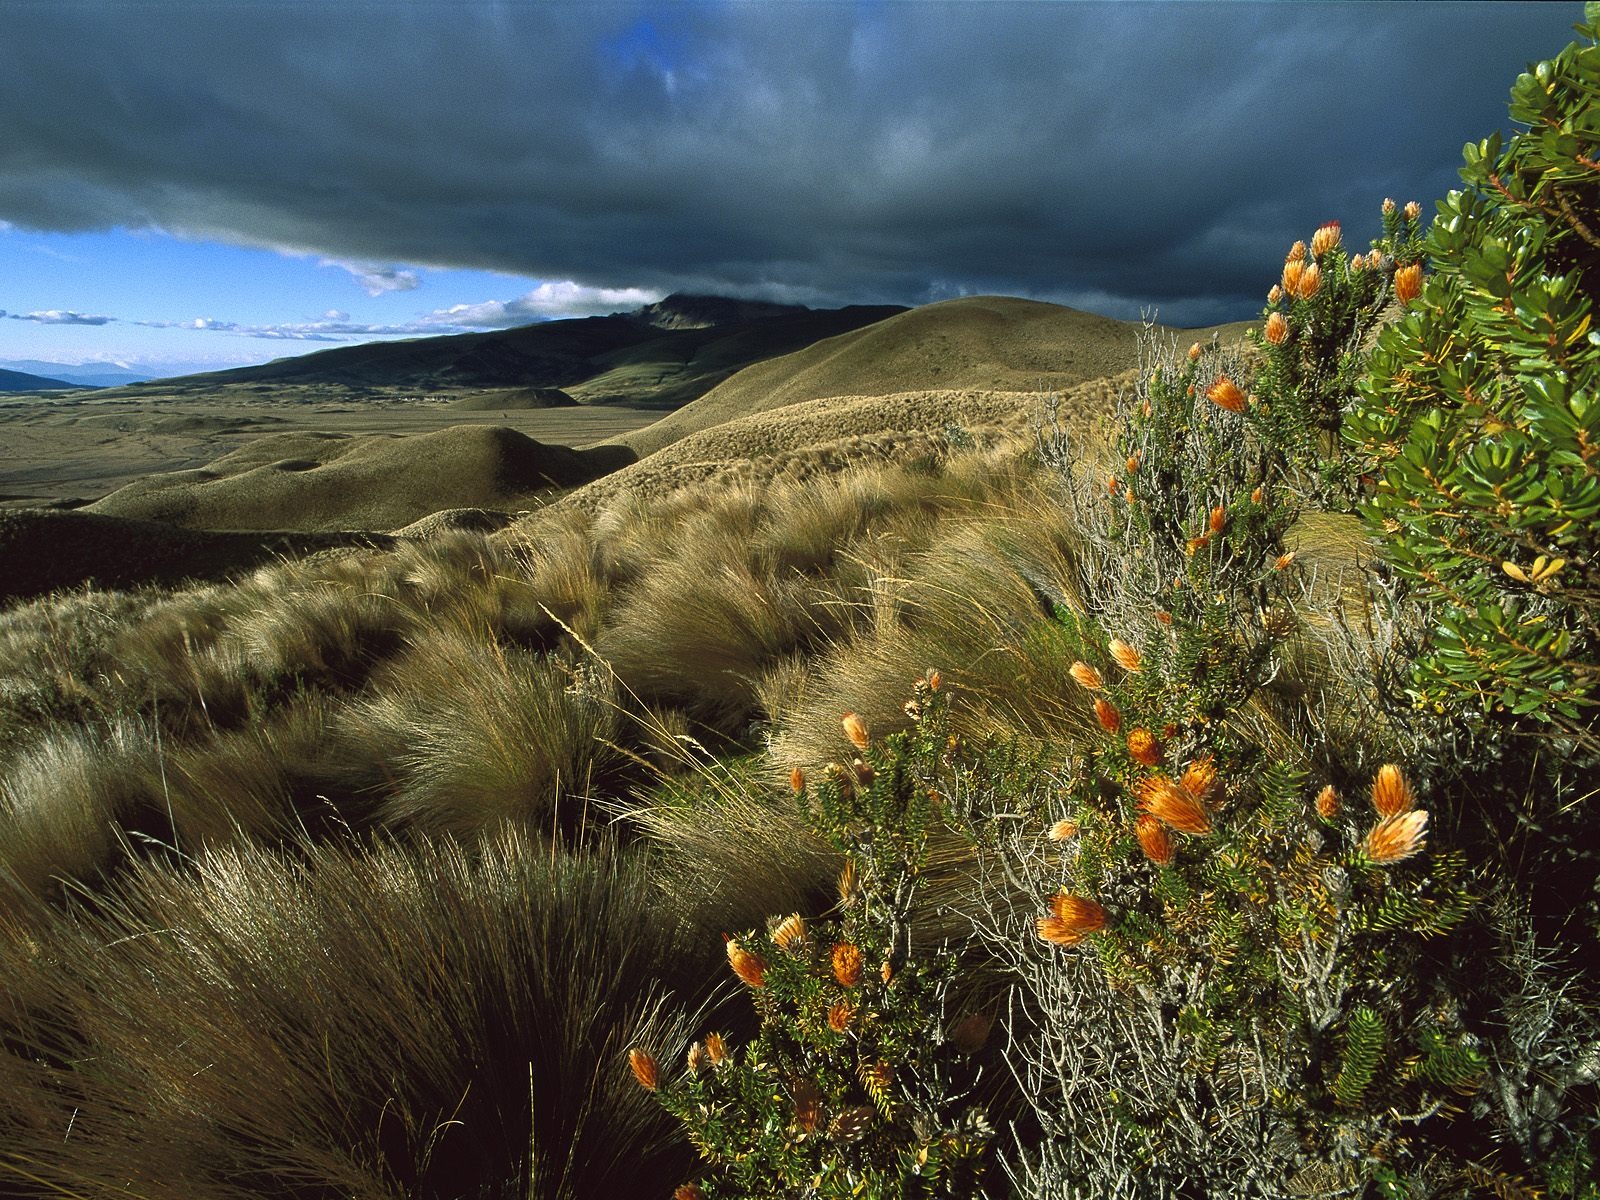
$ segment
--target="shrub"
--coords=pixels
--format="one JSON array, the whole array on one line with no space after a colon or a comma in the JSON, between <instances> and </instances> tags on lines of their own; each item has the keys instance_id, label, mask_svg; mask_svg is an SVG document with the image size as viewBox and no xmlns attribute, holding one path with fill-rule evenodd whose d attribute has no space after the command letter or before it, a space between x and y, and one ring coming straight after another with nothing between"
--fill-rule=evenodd
<instances>
[{"instance_id":1,"label":"shrub","mask_svg":"<svg viewBox=\"0 0 1600 1200\"><path fill-rule=\"evenodd\" d=\"M1484 735L1507 730L1542 733L1558 755L1579 749L1591 764L1600 759L1600 398L1600 334L1591 328L1600 261L1600 204L1595 158L1600 151L1600 50L1591 25L1579 41L1518 79L1511 93L1511 117L1528 127L1503 143L1498 134L1465 148L1464 187L1441 201L1425 247L1434 269L1400 321L1382 335L1347 433L1379 479L1364 513L1391 567L1436 614L1435 630L1417 661L1410 688L1417 706L1465 719Z\"/></svg>"},{"instance_id":2,"label":"shrub","mask_svg":"<svg viewBox=\"0 0 1600 1200\"><path fill-rule=\"evenodd\" d=\"M974 1094L989 1023L982 1014L947 1011L955 960L946 950L913 936L914 899L927 863L930 831L940 818L942 776L952 748L936 674L919 683L912 730L874 742L864 722L848 713L844 726L860 757L810 785L796 769L794 788L813 821L845 857L837 919L806 920L798 914L770 922L765 934L749 930L726 942L728 962L751 996L761 1023L753 1042L734 1050L716 1033L691 1048L681 1075L642 1046L629 1056L634 1075L682 1124L707 1165L704 1176L678 1194L732 1196L805 1194L826 1197L970 1196L978 1193L992 1129Z\"/></svg>"}]
</instances>

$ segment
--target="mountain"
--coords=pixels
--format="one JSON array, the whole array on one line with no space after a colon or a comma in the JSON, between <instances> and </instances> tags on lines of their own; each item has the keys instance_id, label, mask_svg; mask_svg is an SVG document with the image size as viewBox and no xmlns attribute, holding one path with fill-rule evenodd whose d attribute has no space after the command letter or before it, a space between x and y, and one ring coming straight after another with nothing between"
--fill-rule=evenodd
<instances>
[{"instance_id":1,"label":"mountain","mask_svg":"<svg viewBox=\"0 0 1600 1200\"><path fill-rule=\"evenodd\" d=\"M0 369L0 392L26 392L44 390L70 389L78 385L61 379L6 369Z\"/></svg>"},{"instance_id":2,"label":"mountain","mask_svg":"<svg viewBox=\"0 0 1600 1200\"><path fill-rule=\"evenodd\" d=\"M44 375L73 385L95 387L111 387L146 381L154 376L133 371L117 362L91 362L72 365L38 360L0 360L0 367L35 374Z\"/></svg>"},{"instance_id":3,"label":"mountain","mask_svg":"<svg viewBox=\"0 0 1600 1200\"><path fill-rule=\"evenodd\" d=\"M673 296L633 313L547 322L498 331L344 346L266 364L193 375L129 387L129 397L148 396L153 388L171 396L222 390L250 394L281 388L351 398L403 395L456 395L488 389L560 389L583 404L618 403L671 409L693 400L745 367L900 313L903 308L888 306L819 310L711 297Z\"/></svg>"}]
</instances>

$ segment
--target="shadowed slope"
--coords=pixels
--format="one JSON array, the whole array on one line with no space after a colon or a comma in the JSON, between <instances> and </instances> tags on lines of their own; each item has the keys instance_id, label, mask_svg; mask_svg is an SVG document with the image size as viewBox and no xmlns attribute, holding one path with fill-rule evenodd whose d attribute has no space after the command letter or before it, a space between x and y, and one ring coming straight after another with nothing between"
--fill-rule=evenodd
<instances>
[{"instance_id":1,"label":"shadowed slope","mask_svg":"<svg viewBox=\"0 0 1600 1200\"><path fill-rule=\"evenodd\" d=\"M583 452L541 443L508 428L466 425L405 438L289 434L261 439L198 470L156 475L126 486L90 506L88 511L174 523L183 527L228 530L270 530L394 529L446 508L517 509L539 493L583 483L627 460L619 447Z\"/></svg>"}]
</instances>

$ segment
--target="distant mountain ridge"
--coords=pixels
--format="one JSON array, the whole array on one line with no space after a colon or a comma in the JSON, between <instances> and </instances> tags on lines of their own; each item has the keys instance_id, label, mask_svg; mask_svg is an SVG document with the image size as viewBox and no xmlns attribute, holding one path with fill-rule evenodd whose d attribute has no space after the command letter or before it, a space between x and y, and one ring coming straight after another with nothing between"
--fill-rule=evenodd
<instances>
[{"instance_id":1,"label":"distant mountain ridge","mask_svg":"<svg viewBox=\"0 0 1600 1200\"><path fill-rule=\"evenodd\" d=\"M745 367L906 311L898 306L857 306L825 310L715 297L675 295L631 313L545 322L504 330L342 346L275 362L134 385L126 389L129 396L148 396L154 388L174 396L226 388L248 392L279 387L321 389L349 396L442 395L501 388L558 388L585 404L621 403L669 409L690 402Z\"/></svg>"},{"instance_id":2,"label":"distant mountain ridge","mask_svg":"<svg viewBox=\"0 0 1600 1200\"><path fill-rule=\"evenodd\" d=\"M0 369L0 392L25 392L41 390L69 389L79 385L57 378L51 378L24 372L5 369Z\"/></svg>"},{"instance_id":3,"label":"distant mountain ridge","mask_svg":"<svg viewBox=\"0 0 1600 1200\"><path fill-rule=\"evenodd\" d=\"M111 387L146 381L154 377L150 374L136 372L119 363L99 361L76 364L68 364L37 360L0 360L0 368L44 376L78 386L99 387Z\"/></svg>"}]
</instances>

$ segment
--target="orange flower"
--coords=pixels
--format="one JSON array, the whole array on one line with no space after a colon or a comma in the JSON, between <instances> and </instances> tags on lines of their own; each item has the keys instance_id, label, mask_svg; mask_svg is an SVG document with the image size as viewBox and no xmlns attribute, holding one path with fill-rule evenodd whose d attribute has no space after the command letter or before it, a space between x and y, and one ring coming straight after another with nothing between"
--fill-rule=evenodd
<instances>
[{"instance_id":1,"label":"orange flower","mask_svg":"<svg viewBox=\"0 0 1600 1200\"><path fill-rule=\"evenodd\" d=\"M693 1043L686 1055L686 1068L691 1075L700 1073L706 1066L708 1062L708 1054L702 1042Z\"/></svg>"},{"instance_id":2,"label":"orange flower","mask_svg":"<svg viewBox=\"0 0 1600 1200\"><path fill-rule=\"evenodd\" d=\"M854 1008L848 1003L841 1000L831 1006L828 1013L828 1023L831 1030L836 1033L842 1033L847 1029L854 1014Z\"/></svg>"},{"instance_id":3,"label":"orange flower","mask_svg":"<svg viewBox=\"0 0 1600 1200\"><path fill-rule=\"evenodd\" d=\"M1113 638L1109 644L1109 650L1112 656L1123 669L1131 673L1140 673L1142 664L1142 659L1137 649L1118 638Z\"/></svg>"},{"instance_id":4,"label":"orange flower","mask_svg":"<svg viewBox=\"0 0 1600 1200\"><path fill-rule=\"evenodd\" d=\"M1287 569L1295 560L1297 552L1289 551L1277 557L1274 563L1274 569L1280 571Z\"/></svg>"},{"instance_id":5,"label":"orange flower","mask_svg":"<svg viewBox=\"0 0 1600 1200\"><path fill-rule=\"evenodd\" d=\"M1420 295L1422 279L1422 268L1420 263L1414 263L1409 265L1400 267L1395 271L1394 282L1396 298L1403 304L1408 304Z\"/></svg>"},{"instance_id":6,"label":"orange flower","mask_svg":"<svg viewBox=\"0 0 1600 1200\"><path fill-rule=\"evenodd\" d=\"M930 669L926 675L926 679L929 690L936 691L940 689L942 682L942 676L939 671Z\"/></svg>"},{"instance_id":7,"label":"orange flower","mask_svg":"<svg viewBox=\"0 0 1600 1200\"><path fill-rule=\"evenodd\" d=\"M1135 825L1136 836L1145 855L1153 863L1163 866L1168 865L1172 862L1174 853L1173 846L1164 826L1153 816L1147 813L1137 817Z\"/></svg>"},{"instance_id":8,"label":"orange flower","mask_svg":"<svg viewBox=\"0 0 1600 1200\"><path fill-rule=\"evenodd\" d=\"M1134 454L1127 457L1125 466L1127 473L1133 474L1138 469L1140 458L1139 454Z\"/></svg>"},{"instance_id":9,"label":"orange flower","mask_svg":"<svg viewBox=\"0 0 1600 1200\"><path fill-rule=\"evenodd\" d=\"M1341 226L1339 221L1334 220L1321 225L1314 235L1311 244L1311 251L1314 256L1319 258L1324 254L1340 245L1341 239Z\"/></svg>"},{"instance_id":10,"label":"orange flower","mask_svg":"<svg viewBox=\"0 0 1600 1200\"><path fill-rule=\"evenodd\" d=\"M865 722L855 712L848 712L843 715L842 722L843 729L851 743L860 751L864 751L868 748L870 740L869 730Z\"/></svg>"},{"instance_id":11,"label":"orange flower","mask_svg":"<svg viewBox=\"0 0 1600 1200\"><path fill-rule=\"evenodd\" d=\"M1160 775L1143 779L1136 789L1141 810L1155 817L1177 831L1194 836L1205 836L1212 832L1211 822L1202 802L1185 788Z\"/></svg>"},{"instance_id":12,"label":"orange flower","mask_svg":"<svg viewBox=\"0 0 1600 1200\"><path fill-rule=\"evenodd\" d=\"M1246 408L1246 401L1243 392L1226 374L1221 374L1206 393L1207 398L1220 407L1234 413L1243 413Z\"/></svg>"},{"instance_id":13,"label":"orange flower","mask_svg":"<svg viewBox=\"0 0 1600 1200\"><path fill-rule=\"evenodd\" d=\"M1269 304L1276 305L1281 301L1285 290L1279 285L1275 284L1268 292L1267 297Z\"/></svg>"},{"instance_id":14,"label":"orange flower","mask_svg":"<svg viewBox=\"0 0 1600 1200\"><path fill-rule=\"evenodd\" d=\"M1315 261L1307 265L1300 276L1295 294L1302 300L1309 300L1319 291L1321 282L1321 272L1320 267Z\"/></svg>"},{"instance_id":15,"label":"orange flower","mask_svg":"<svg viewBox=\"0 0 1600 1200\"><path fill-rule=\"evenodd\" d=\"M1408 221L1415 222L1420 218L1421 212L1421 207L1418 201L1413 200L1406 204L1404 210L1404 214Z\"/></svg>"},{"instance_id":16,"label":"orange flower","mask_svg":"<svg viewBox=\"0 0 1600 1200\"><path fill-rule=\"evenodd\" d=\"M1048 831L1047 836L1051 841L1062 841L1075 837L1079 830L1078 822L1070 819L1063 819L1054 823Z\"/></svg>"},{"instance_id":17,"label":"orange flower","mask_svg":"<svg viewBox=\"0 0 1600 1200\"><path fill-rule=\"evenodd\" d=\"M1219 505L1213 508L1209 516L1209 531L1213 534L1219 534L1223 531L1226 521L1226 513L1224 507Z\"/></svg>"},{"instance_id":18,"label":"orange flower","mask_svg":"<svg viewBox=\"0 0 1600 1200\"><path fill-rule=\"evenodd\" d=\"M1196 342L1192 344L1187 353L1191 362L1199 359L1202 353L1202 348L1200 342Z\"/></svg>"},{"instance_id":19,"label":"orange flower","mask_svg":"<svg viewBox=\"0 0 1600 1200\"><path fill-rule=\"evenodd\" d=\"M1339 794L1331 783L1323 787L1316 798L1315 807L1319 816L1326 820L1331 820L1337 817L1341 807Z\"/></svg>"},{"instance_id":20,"label":"orange flower","mask_svg":"<svg viewBox=\"0 0 1600 1200\"><path fill-rule=\"evenodd\" d=\"M1210 803L1219 785L1218 773L1212 757L1208 754L1196 759L1189 764L1179 781L1179 786L1203 804Z\"/></svg>"},{"instance_id":21,"label":"orange flower","mask_svg":"<svg viewBox=\"0 0 1600 1200\"><path fill-rule=\"evenodd\" d=\"M1386 198L1382 203L1382 212L1386 215L1392 214L1396 209L1396 202L1391 198Z\"/></svg>"},{"instance_id":22,"label":"orange flower","mask_svg":"<svg viewBox=\"0 0 1600 1200\"><path fill-rule=\"evenodd\" d=\"M1155 614L1157 620L1164 625L1172 625L1172 614L1163 610L1158 610Z\"/></svg>"},{"instance_id":23,"label":"orange flower","mask_svg":"<svg viewBox=\"0 0 1600 1200\"><path fill-rule=\"evenodd\" d=\"M639 1085L649 1091L656 1091L659 1085L659 1067L653 1056L641 1048L635 1047L629 1051L628 1059L630 1068Z\"/></svg>"},{"instance_id":24,"label":"orange flower","mask_svg":"<svg viewBox=\"0 0 1600 1200\"><path fill-rule=\"evenodd\" d=\"M728 1057L728 1052L724 1040L719 1033L714 1032L706 1035L705 1044L708 1055L713 1066L720 1066Z\"/></svg>"},{"instance_id":25,"label":"orange flower","mask_svg":"<svg viewBox=\"0 0 1600 1200\"><path fill-rule=\"evenodd\" d=\"M1386 763L1379 770L1372 785L1371 796L1373 804L1380 817L1386 818L1396 816L1412 810L1415 806L1412 789L1398 766Z\"/></svg>"},{"instance_id":26,"label":"orange flower","mask_svg":"<svg viewBox=\"0 0 1600 1200\"><path fill-rule=\"evenodd\" d=\"M1109 493L1114 495L1120 492L1122 485L1120 480L1115 476L1110 476L1107 482L1107 489Z\"/></svg>"},{"instance_id":27,"label":"orange flower","mask_svg":"<svg viewBox=\"0 0 1600 1200\"><path fill-rule=\"evenodd\" d=\"M798 766L794 766L790 773L790 785L794 794L798 796L805 790L806 779L804 771Z\"/></svg>"},{"instance_id":28,"label":"orange flower","mask_svg":"<svg viewBox=\"0 0 1600 1200\"><path fill-rule=\"evenodd\" d=\"M1094 702L1094 709L1097 721L1109 733L1117 733L1121 727L1121 716L1115 706L1103 698L1096 698Z\"/></svg>"},{"instance_id":29,"label":"orange flower","mask_svg":"<svg viewBox=\"0 0 1600 1200\"><path fill-rule=\"evenodd\" d=\"M859 984L862 972L862 956L860 948L849 942L840 942L834 946L831 955L831 963L834 976L840 985L846 987L854 987Z\"/></svg>"},{"instance_id":30,"label":"orange flower","mask_svg":"<svg viewBox=\"0 0 1600 1200\"><path fill-rule=\"evenodd\" d=\"M1425 845L1425 833L1428 816L1427 810L1418 809L1383 818L1367 835L1362 846L1365 856L1375 864L1384 865L1405 860L1419 853Z\"/></svg>"},{"instance_id":31,"label":"orange flower","mask_svg":"<svg viewBox=\"0 0 1600 1200\"><path fill-rule=\"evenodd\" d=\"M1144 728L1134 728L1127 736L1126 742L1128 753L1134 760L1147 767L1155 767L1161 763L1163 756L1162 748L1154 735Z\"/></svg>"},{"instance_id":32,"label":"orange flower","mask_svg":"<svg viewBox=\"0 0 1600 1200\"><path fill-rule=\"evenodd\" d=\"M1198 537L1188 539L1185 547L1186 553L1189 557L1193 557L1198 551L1205 548L1209 543L1210 539L1209 535L1203 535Z\"/></svg>"},{"instance_id":33,"label":"orange flower","mask_svg":"<svg viewBox=\"0 0 1600 1200\"><path fill-rule=\"evenodd\" d=\"M1283 292L1292 297L1297 297L1299 293L1300 282L1307 266L1302 259L1291 259L1285 263L1281 279L1281 284Z\"/></svg>"},{"instance_id":34,"label":"orange flower","mask_svg":"<svg viewBox=\"0 0 1600 1200\"><path fill-rule=\"evenodd\" d=\"M675 1200L703 1200L704 1192L697 1183L689 1182L678 1186L673 1195Z\"/></svg>"},{"instance_id":35,"label":"orange flower","mask_svg":"<svg viewBox=\"0 0 1600 1200\"><path fill-rule=\"evenodd\" d=\"M1097 690L1103 688L1104 684L1103 678L1097 670L1080 660L1072 663L1069 669L1069 673L1075 681L1088 690Z\"/></svg>"},{"instance_id":36,"label":"orange flower","mask_svg":"<svg viewBox=\"0 0 1600 1200\"><path fill-rule=\"evenodd\" d=\"M744 983L753 988L760 988L764 986L764 976L765 962L759 954L748 951L741 947L736 940L729 939L726 944L726 952L732 970Z\"/></svg>"},{"instance_id":37,"label":"orange flower","mask_svg":"<svg viewBox=\"0 0 1600 1200\"><path fill-rule=\"evenodd\" d=\"M1251 493L1250 498L1252 502L1258 505L1262 503L1264 498L1264 490L1261 486L1257 486Z\"/></svg>"},{"instance_id":38,"label":"orange flower","mask_svg":"<svg viewBox=\"0 0 1600 1200\"><path fill-rule=\"evenodd\" d=\"M1088 935L1105 928L1107 917L1105 910L1094 900L1062 892L1050 900L1051 915L1039 918L1036 923L1038 934L1044 940L1063 946L1074 946L1082 942Z\"/></svg>"},{"instance_id":39,"label":"orange flower","mask_svg":"<svg viewBox=\"0 0 1600 1200\"><path fill-rule=\"evenodd\" d=\"M1349 261L1349 270L1353 273L1358 273L1366 269L1368 263L1366 257L1361 254L1352 254Z\"/></svg>"},{"instance_id":40,"label":"orange flower","mask_svg":"<svg viewBox=\"0 0 1600 1200\"><path fill-rule=\"evenodd\" d=\"M1273 311L1268 317L1265 326L1265 337L1268 342L1274 345L1280 345L1287 339L1289 332L1289 326L1288 322L1281 312Z\"/></svg>"},{"instance_id":41,"label":"orange flower","mask_svg":"<svg viewBox=\"0 0 1600 1200\"><path fill-rule=\"evenodd\" d=\"M791 914L780 922L772 931L773 942L789 954L797 956L805 951L808 939L808 934L805 920L798 914Z\"/></svg>"},{"instance_id":42,"label":"orange flower","mask_svg":"<svg viewBox=\"0 0 1600 1200\"><path fill-rule=\"evenodd\" d=\"M1305 259L1307 248L1306 243L1302 240L1296 240L1286 255L1285 263Z\"/></svg>"}]
</instances>

